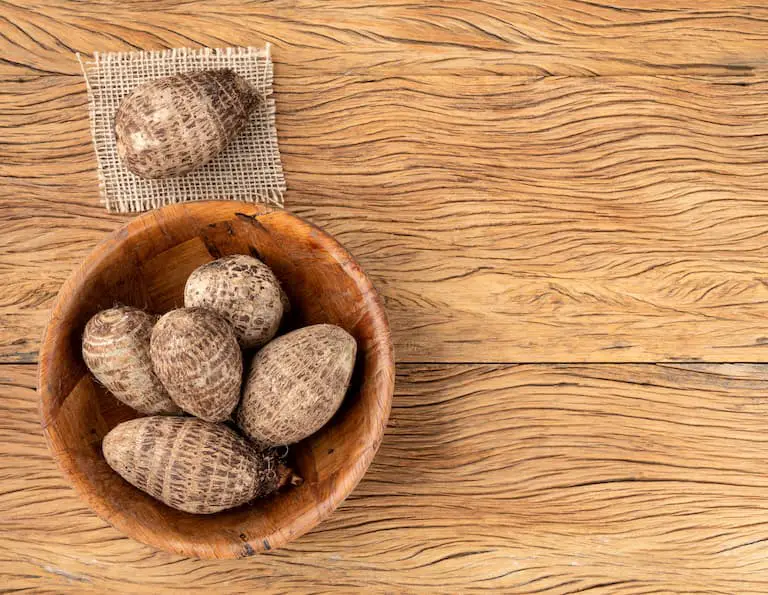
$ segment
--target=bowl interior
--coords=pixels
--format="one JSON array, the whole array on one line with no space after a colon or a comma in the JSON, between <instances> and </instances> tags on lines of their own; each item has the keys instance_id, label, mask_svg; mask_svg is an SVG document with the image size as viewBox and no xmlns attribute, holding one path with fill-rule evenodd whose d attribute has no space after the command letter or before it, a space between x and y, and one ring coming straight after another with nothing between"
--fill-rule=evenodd
<instances>
[{"instance_id":1,"label":"bowl interior","mask_svg":"<svg viewBox=\"0 0 768 595\"><path fill-rule=\"evenodd\" d=\"M41 346L39 380L43 429L53 455L83 497L100 516L134 538L171 552L206 558L239 557L278 547L307 531L329 515L359 481L378 448L389 413L393 388L394 362L388 325L380 299L364 273L340 244L319 229L284 211L229 201L173 205L138 217L100 244L61 288ZM295 326L325 322L342 326L358 340L359 353L352 385L339 412L321 431L292 448L292 462L305 480L303 485L241 507L211 515L193 515L172 509L131 486L108 467L101 453L101 439L115 425L137 415L90 378L81 356L81 337L86 321L99 310L121 303L161 313L183 305L183 288L189 274L199 265L221 256L238 253L254 255L268 264L282 282L293 308L286 325Z\"/></svg>"}]
</instances>

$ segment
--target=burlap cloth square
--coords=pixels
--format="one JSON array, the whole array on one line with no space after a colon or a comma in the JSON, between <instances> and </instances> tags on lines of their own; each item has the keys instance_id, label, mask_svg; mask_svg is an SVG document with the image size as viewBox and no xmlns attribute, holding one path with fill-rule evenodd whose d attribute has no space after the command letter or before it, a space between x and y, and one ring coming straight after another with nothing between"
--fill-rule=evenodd
<instances>
[{"instance_id":1,"label":"burlap cloth square","mask_svg":"<svg viewBox=\"0 0 768 595\"><path fill-rule=\"evenodd\" d=\"M278 145L275 121L275 105L272 97L273 69L269 44L263 48L181 49L119 53L95 53L92 62L80 60L87 86L91 129L97 160L101 199L109 212L138 212L173 203L211 199L227 199L269 203L282 207L286 187ZM202 167L184 176L158 180L147 180L133 174L123 165L118 157L113 129L114 117L122 98L138 85L148 80L193 70L230 68L245 78L264 98L252 115L247 127L218 157Z\"/></svg>"}]
</instances>

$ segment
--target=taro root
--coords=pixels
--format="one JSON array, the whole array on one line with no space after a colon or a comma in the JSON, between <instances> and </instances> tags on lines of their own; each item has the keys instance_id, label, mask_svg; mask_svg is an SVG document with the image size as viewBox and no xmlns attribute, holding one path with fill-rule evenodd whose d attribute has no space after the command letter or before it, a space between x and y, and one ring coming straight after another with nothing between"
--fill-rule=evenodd
<instances>
[{"instance_id":1,"label":"taro root","mask_svg":"<svg viewBox=\"0 0 768 595\"><path fill-rule=\"evenodd\" d=\"M302 328L279 337L262 348L253 358L236 418L242 431L261 446L274 446L294 443L314 433L329 421L342 402L350 382L357 350L355 339L342 328L327 323Z\"/></svg>"},{"instance_id":2,"label":"taro root","mask_svg":"<svg viewBox=\"0 0 768 595\"><path fill-rule=\"evenodd\" d=\"M187 412L208 421L222 421L228 418L239 400L242 377L242 356L233 329L224 319L214 312L200 308L184 308L169 312L160 318L153 330L150 343L150 352L154 369L174 402Z\"/></svg>"},{"instance_id":3,"label":"taro root","mask_svg":"<svg viewBox=\"0 0 768 595\"><path fill-rule=\"evenodd\" d=\"M181 176L205 164L222 152L231 140L245 128L251 113L258 103L258 94L243 78L231 70L205 70L171 76L150 81L135 88L121 103L116 114L114 126L118 155L127 168L136 175L149 179Z\"/></svg>"},{"instance_id":4,"label":"taro root","mask_svg":"<svg viewBox=\"0 0 768 595\"><path fill-rule=\"evenodd\" d=\"M118 306L98 313L89 320L84 330L82 348L83 359L95 378L119 400L142 414L181 413L180 409L172 400L153 370L150 355L150 339L157 317L132 307Z\"/></svg>"},{"instance_id":5,"label":"taro root","mask_svg":"<svg viewBox=\"0 0 768 595\"><path fill-rule=\"evenodd\" d=\"M300 479L281 463L273 451L259 451L226 426L187 417L167 417L157 416L136 419L119 424L104 437L102 448L107 463L128 482L171 507L190 513L209 514L246 503L254 498L268 495L287 483L298 484Z\"/></svg>"},{"instance_id":6,"label":"taro root","mask_svg":"<svg viewBox=\"0 0 768 595\"><path fill-rule=\"evenodd\" d=\"M230 255L205 264L199 267L191 274L186 283L184 295L184 302L186 307L203 307L215 311L227 320L234 329L240 345L244 348L260 347L272 339L278 330L285 307L288 302L278 280L268 266L256 258L246 255Z\"/></svg>"}]
</instances>

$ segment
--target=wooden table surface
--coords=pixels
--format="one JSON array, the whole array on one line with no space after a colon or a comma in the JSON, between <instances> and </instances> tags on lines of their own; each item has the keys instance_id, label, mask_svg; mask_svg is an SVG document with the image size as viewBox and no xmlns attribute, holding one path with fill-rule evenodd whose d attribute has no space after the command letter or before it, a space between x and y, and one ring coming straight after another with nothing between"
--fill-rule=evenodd
<instances>
[{"instance_id":1,"label":"wooden table surface","mask_svg":"<svg viewBox=\"0 0 768 595\"><path fill-rule=\"evenodd\" d=\"M370 592L641 593L768 593L768 366L768 243L768 4L738 0L356 0L194 1L184 0L1 0L0 5L0 533L0 591L54 593L234 591L264 593ZM280 142L288 184L287 207L335 234L363 264L386 299L398 357L397 387L389 432L365 480L328 522L283 550L239 561L205 562L163 554L123 536L84 507L52 462L41 434L34 389L39 338L58 288L87 251L128 218L107 214L99 202L83 82L74 53L190 46L255 45L273 43Z\"/></svg>"}]
</instances>

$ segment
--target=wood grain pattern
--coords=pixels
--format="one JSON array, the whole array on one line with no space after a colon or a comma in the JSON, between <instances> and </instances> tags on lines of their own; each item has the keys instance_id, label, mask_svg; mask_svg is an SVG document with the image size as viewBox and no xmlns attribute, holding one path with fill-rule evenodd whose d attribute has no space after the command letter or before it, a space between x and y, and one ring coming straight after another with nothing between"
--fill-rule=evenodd
<instances>
[{"instance_id":1,"label":"wood grain pattern","mask_svg":"<svg viewBox=\"0 0 768 595\"><path fill-rule=\"evenodd\" d=\"M768 560L764 554L768 528L765 421L768 410L768 368L763 365L519 365L405 365L400 366L390 428L374 463L354 494L322 526L283 550L242 561L201 562L169 555L135 543L91 514L57 472L39 433L33 366L1 366L0 441L5 447L0 462L0 583L7 589L41 586L52 592L159 592L167 589L309 593L322 592L441 592L476 591L519 593L764 593L768 587Z\"/></svg>"},{"instance_id":2,"label":"wood grain pattern","mask_svg":"<svg viewBox=\"0 0 768 595\"><path fill-rule=\"evenodd\" d=\"M286 206L336 234L369 272L386 300L401 361L564 361L763 361L768 347L768 253L764 230L768 214L767 80L666 77L528 78L431 76L369 80L354 76L319 76L277 82L279 132L290 189ZM0 148L5 187L0 188L8 223L0 239L7 283L0 285L0 309L8 325L0 330L0 356L6 361L34 361L41 330L57 287L99 239L126 219L107 216L96 202L96 186L81 83L53 86L45 77L16 84L29 108L6 109L1 121L21 150ZM11 274L22 265L25 275Z\"/></svg>"},{"instance_id":3,"label":"wood grain pattern","mask_svg":"<svg viewBox=\"0 0 768 595\"><path fill-rule=\"evenodd\" d=\"M374 5L365 0L340 3L312 0L283 0L254 4L231 0L213 0L200 6L185 0L113 2L90 0L85 6L76 0L4 1L1 39L14 50L0 62L0 73L18 76L56 73L74 75L79 72L73 52L126 51L161 47L243 45L272 42L282 56L277 77L310 72L400 75L438 73L554 75L659 74L674 72L720 75L765 71L765 45L768 40L768 7L744 0L615 0L607 3L588 0L523 0L515 2L492 0L437 0L428 3L404 0L385 0Z\"/></svg>"},{"instance_id":4,"label":"wood grain pattern","mask_svg":"<svg viewBox=\"0 0 768 595\"><path fill-rule=\"evenodd\" d=\"M766 367L759 364L598 365L572 362L762 362L768 349L766 211L768 6L741 0L490 0L378 1L276 0L269 2L161 0L11 0L0 3L0 363L0 589L42 593L165 592L494 592L559 594L768 593L765 445ZM130 540L91 514L56 470L39 433L32 364L36 363L40 336L58 288L96 243L128 219L107 215L97 201L95 163L88 133L85 92L74 53L205 45L258 44L274 44L279 132L289 190L286 205L337 236L369 273L386 301L400 363L392 421L381 450L358 489L327 522L288 548L240 562L200 562L161 553ZM542 362L537 365L453 364L453 362Z\"/></svg>"}]
</instances>

